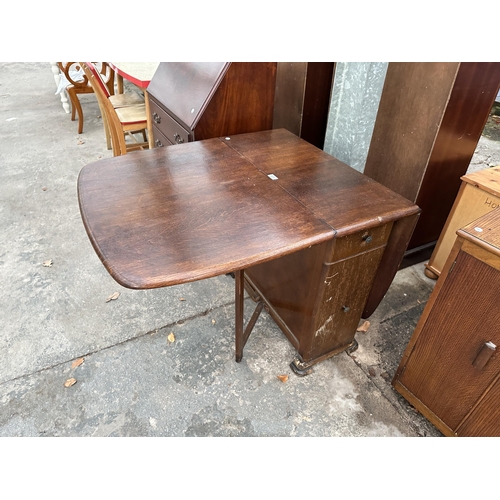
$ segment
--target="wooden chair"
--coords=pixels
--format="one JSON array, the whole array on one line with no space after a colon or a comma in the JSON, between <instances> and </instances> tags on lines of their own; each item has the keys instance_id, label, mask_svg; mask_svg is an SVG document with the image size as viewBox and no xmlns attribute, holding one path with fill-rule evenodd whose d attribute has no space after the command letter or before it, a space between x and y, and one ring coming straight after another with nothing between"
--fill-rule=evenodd
<instances>
[{"instance_id":1,"label":"wooden chair","mask_svg":"<svg viewBox=\"0 0 500 500\"><path fill-rule=\"evenodd\" d=\"M78 96L82 94L89 94L95 92L90 84L86 75L82 75L82 80L77 82L74 78L74 74L80 69L80 63L76 62L58 62L57 64L60 70L69 83L66 89L72 106L71 115L71 120L74 122L78 114L78 132L80 135L83 131L84 120L83 111ZM111 95L114 94L114 70L104 62L101 65L100 73L108 91Z\"/></svg>"},{"instance_id":2,"label":"wooden chair","mask_svg":"<svg viewBox=\"0 0 500 500\"><path fill-rule=\"evenodd\" d=\"M110 139L112 146L114 156L118 156L123 155L130 151L147 148L148 144L146 135L147 125L147 121L146 108L144 103L120 107L115 107L111 98L120 96L110 96L106 90L106 86L95 66L90 62L81 62L80 64L94 90L100 107L104 122L107 141ZM134 134L138 132L142 133L143 142L139 142ZM130 138L133 142L127 142L126 137Z\"/></svg>"}]
</instances>

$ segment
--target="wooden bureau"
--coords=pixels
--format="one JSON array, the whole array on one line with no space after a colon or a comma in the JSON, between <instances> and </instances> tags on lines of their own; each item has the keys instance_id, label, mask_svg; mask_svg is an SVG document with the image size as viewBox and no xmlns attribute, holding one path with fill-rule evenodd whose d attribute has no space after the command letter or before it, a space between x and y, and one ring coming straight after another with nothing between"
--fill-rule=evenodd
<instances>
[{"instance_id":1,"label":"wooden bureau","mask_svg":"<svg viewBox=\"0 0 500 500\"><path fill-rule=\"evenodd\" d=\"M177 144L223 136L271 129L273 124L273 114L277 63L197 62L161 62L147 89L150 101L150 109L155 147Z\"/></svg>"},{"instance_id":2,"label":"wooden bureau","mask_svg":"<svg viewBox=\"0 0 500 500\"><path fill-rule=\"evenodd\" d=\"M500 209L495 209L459 230L456 241L411 339L405 351L393 381L395 389L447 436L500 436L500 358L497 353L500 346L500 217Z\"/></svg>"}]
</instances>

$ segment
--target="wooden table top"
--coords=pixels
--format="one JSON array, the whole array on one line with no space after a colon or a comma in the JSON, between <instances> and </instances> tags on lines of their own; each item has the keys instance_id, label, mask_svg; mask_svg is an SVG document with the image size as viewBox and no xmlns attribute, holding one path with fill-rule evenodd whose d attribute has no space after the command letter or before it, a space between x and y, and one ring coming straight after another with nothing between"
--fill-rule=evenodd
<instances>
[{"instance_id":1,"label":"wooden table top","mask_svg":"<svg viewBox=\"0 0 500 500\"><path fill-rule=\"evenodd\" d=\"M159 65L159 62L108 62L109 65L121 76L141 88L147 88L154 75Z\"/></svg>"},{"instance_id":2,"label":"wooden table top","mask_svg":"<svg viewBox=\"0 0 500 500\"><path fill-rule=\"evenodd\" d=\"M284 129L276 129L262 132L237 135L231 138L231 147L247 158L266 175L272 174L277 177L275 182L331 226L339 237L366 229L416 213L421 210L415 204L328 154Z\"/></svg>"},{"instance_id":3,"label":"wooden table top","mask_svg":"<svg viewBox=\"0 0 500 500\"><path fill-rule=\"evenodd\" d=\"M85 166L80 173L78 181L78 195L83 222L96 252L110 274L124 287L140 289L162 287L211 277L246 268L333 238L333 229L230 146L230 141L221 138L150 150L102 160Z\"/></svg>"},{"instance_id":4,"label":"wooden table top","mask_svg":"<svg viewBox=\"0 0 500 500\"><path fill-rule=\"evenodd\" d=\"M284 129L279 129L200 141L150 150L102 160L85 166L78 179L78 194L83 222L95 250L110 274L123 286L131 288L154 288L203 279L246 268L343 235L377 226L419 212L417 206Z\"/></svg>"},{"instance_id":5,"label":"wooden table top","mask_svg":"<svg viewBox=\"0 0 500 500\"><path fill-rule=\"evenodd\" d=\"M500 208L497 208L488 212L457 231L457 234L470 241L481 246L496 255L500 256Z\"/></svg>"}]
</instances>

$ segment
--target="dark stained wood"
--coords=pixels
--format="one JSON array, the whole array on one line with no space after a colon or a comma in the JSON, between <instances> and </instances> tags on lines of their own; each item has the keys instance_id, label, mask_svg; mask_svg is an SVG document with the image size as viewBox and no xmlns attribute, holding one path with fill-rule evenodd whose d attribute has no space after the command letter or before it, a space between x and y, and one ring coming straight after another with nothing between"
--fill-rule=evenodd
<instances>
[{"instance_id":1,"label":"dark stained wood","mask_svg":"<svg viewBox=\"0 0 500 500\"><path fill-rule=\"evenodd\" d=\"M426 169L439 128L460 63L389 63L387 71L364 173L384 185L412 201L416 202L421 181Z\"/></svg>"},{"instance_id":2,"label":"dark stained wood","mask_svg":"<svg viewBox=\"0 0 500 500\"><path fill-rule=\"evenodd\" d=\"M498 380L500 376L500 358L494 348L491 356L481 362L477 362L489 341L500 347L500 310L498 306L500 295L498 287L500 267L500 253L497 245L500 241L500 210L494 210L459 232L456 242L403 356L393 381L394 387L446 435L479 436L497 436L500 432L500 425L498 405ZM475 227L483 228L482 232L473 231Z\"/></svg>"},{"instance_id":3,"label":"dark stained wood","mask_svg":"<svg viewBox=\"0 0 500 500\"><path fill-rule=\"evenodd\" d=\"M215 62L161 62L148 88L151 104L154 138L164 145L164 136L173 144L263 130L272 129L272 123L276 75L276 63L268 62L261 63ZM157 118L154 113L168 115L171 119L166 121L164 116ZM179 129L172 128L172 121ZM187 136L181 136L184 130Z\"/></svg>"},{"instance_id":4,"label":"dark stained wood","mask_svg":"<svg viewBox=\"0 0 500 500\"><path fill-rule=\"evenodd\" d=\"M461 63L453 87L439 130L417 198L416 203L423 211L409 245L412 248L437 240L442 230L460 187L462 175L466 174L500 85L500 63Z\"/></svg>"},{"instance_id":5,"label":"dark stained wood","mask_svg":"<svg viewBox=\"0 0 500 500\"><path fill-rule=\"evenodd\" d=\"M444 225L460 186L460 177L466 172L500 84L500 63L390 63L388 69L364 173L412 201L422 208L422 213L408 246L410 250L433 244L437 240Z\"/></svg>"},{"instance_id":6,"label":"dark stained wood","mask_svg":"<svg viewBox=\"0 0 500 500\"><path fill-rule=\"evenodd\" d=\"M335 230L335 239L332 246L317 246L265 264L253 266L246 271L247 282L266 302L272 316L296 349L303 362L310 363L351 346L357 325L367 302L374 311L385 294L395 275L420 209L412 203L285 130L281 129L252 134L245 134L230 138L231 147L247 158L266 175L272 174L278 178L274 181ZM391 238L393 224L408 219L409 223L401 226L391 244L389 252L384 251L386 243ZM385 273L378 273L379 283L375 283L375 273L383 257Z\"/></svg>"},{"instance_id":7,"label":"dark stained wood","mask_svg":"<svg viewBox=\"0 0 500 500\"><path fill-rule=\"evenodd\" d=\"M284 128L319 148L323 149L328 118L328 114L335 63L327 62L280 62L277 67L276 86L276 91L274 107L273 128Z\"/></svg>"},{"instance_id":8,"label":"dark stained wood","mask_svg":"<svg viewBox=\"0 0 500 500\"><path fill-rule=\"evenodd\" d=\"M312 145L283 129L262 132L258 135L244 134L231 138L230 146L247 158L266 175L272 174L278 177L276 182L299 201L311 209L316 215L334 228L338 237L380 225L418 212L419 208L409 201Z\"/></svg>"},{"instance_id":9,"label":"dark stained wood","mask_svg":"<svg viewBox=\"0 0 500 500\"><path fill-rule=\"evenodd\" d=\"M385 295L397 272L400 268L407 248L420 214L416 214L405 217L395 221L387 245L386 250L378 267L373 287L367 300L362 314L362 318L369 318L374 312Z\"/></svg>"},{"instance_id":10,"label":"dark stained wood","mask_svg":"<svg viewBox=\"0 0 500 500\"><path fill-rule=\"evenodd\" d=\"M219 139L155 149L144 154L130 154L123 157L102 160L86 166L81 171L78 183L80 206L85 227L97 253L112 276L123 286L131 288L156 288L211 277L244 268L331 239L333 230L285 192L277 185Z\"/></svg>"},{"instance_id":11,"label":"dark stained wood","mask_svg":"<svg viewBox=\"0 0 500 500\"><path fill-rule=\"evenodd\" d=\"M309 62L308 67L307 80L305 89L304 106L302 125L300 137L321 149L323 148L328 119L329 107L333 82L335 63L329 62Z\"/></svg>"},{"instance_id":12,"label":"dark stained wood","mask_svg":"<svg viewBox=\"0 0 500 500\"><path fill-rule=\"evenodd\" d=\"M246 278L249 285L263 297L270 308L270 313L293 345L297 350L301 349L301 345L311 332L314 311L322 281L323 264L328 254L331 254L332 241L288 255L273 262L266 263L251 267L246 270Z\"/></svg>"},{"instance_id":13,"label":"dark stained wood","mask_svg":"<svg viewBox=\"0 0 500 500\"><path fill-rule=\"evenodd\" d=\"M228 70L231 63L223 62L205 62L201 63L179 62L161 62L158 67L148 87L148 94L161 104L180 122L188 129L194 129L201 118L207 106Z\"/></svg>"},{"instance_id":14,"label":"dark stained wood","mask_svg":"<svg viewBox=\"0 0 500 500\"><path fill-rule=\"evenodd\" d=\"M362 253L326 266L322 293L317 302L313 327L314 335L304 339L303 353L299 351L304 362L321 357L334 350L349 347L353 341L362 311L373 283L376 271L386 245Z\"/></svg>"},{"instance_id":15,"label":"dark stained wood","mask_svg":"<svg viewBox=\"0 0 500 500\"><path fill-rule=\"evenodd\" d=\"M243 275L268 306L272 316L297 350L302 362L315 363L347 348L353 343L356 327L372 289L381 259L386 259L385 270L392 278L397 268L400 242L387 253L386 245L391 239L393 226L403 219L413 219L420 209L412 203L285 130L280 129L192 142L99 161L83 167L78 180L78 192L83 222L96 252L114 279L128 288L153 288L172 285L238 271L236 296L237 328L237 361L241 357L248 330L243 331L241 290ZM391 283L386 278L376 292ZM276 174L273 181L267 174Z\"/></svg>"},{"instance_id":16,"label":"dark stained wood","mask_svg":"<svg viewBox=\"0 0 500 500\"><path fill-rule=\"evenodd\" d=\"M276 63L242 63L232 62L229 67L228 71L203 114L195 130L195 136L197 140L226 135L232 135L272 129L272 112L274 103L276 70Z\"/></svg>"},{"instance_id":17,"label":"dark stained wood","mask_svg":"<svg viewBox=\"0 0 500 500\"><path fill-rule=\"evenodd\" d=\"M304 103L304 97L308 62L278 62L277 69L273 123L273 128L284 128L296 135L300 137Z\"/></svg>"}]
</instances>

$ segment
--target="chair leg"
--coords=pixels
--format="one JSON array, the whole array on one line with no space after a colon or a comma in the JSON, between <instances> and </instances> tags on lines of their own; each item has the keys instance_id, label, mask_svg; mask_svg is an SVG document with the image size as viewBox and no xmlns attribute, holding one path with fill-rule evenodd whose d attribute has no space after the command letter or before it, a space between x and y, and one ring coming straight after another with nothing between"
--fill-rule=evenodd
<instances>
[{"instance_id":1,"label":"chair leg","mask_svg":"<svg viewBox=\"0 0 500 500\"><path fill-rule=\"evenodd\" d=\"M101 111L101 113L103 121L105 135L106 139L107 149L110 150L112 149L111 135L110 134L109 125L107 121L106 115Z\"/></svg>"},{"instance_id":2,"label":"chair leg","mask_svg":"<svg viewBox=\"0 0 500 500\"><path fill-rule=\"evenodd\" d=\"M83 121L84 123L83 112L80 102L77 96L74 92L69 91L68 94L69 94L72 105L72 121L76 120L75 119L75 109L78 116L78 132L80 135L83 131Z\"/></svg>"}]
</instances>

